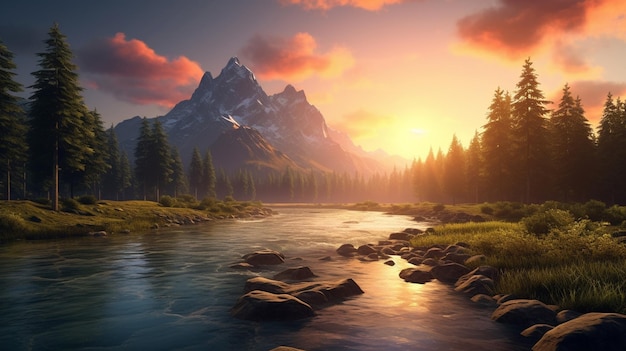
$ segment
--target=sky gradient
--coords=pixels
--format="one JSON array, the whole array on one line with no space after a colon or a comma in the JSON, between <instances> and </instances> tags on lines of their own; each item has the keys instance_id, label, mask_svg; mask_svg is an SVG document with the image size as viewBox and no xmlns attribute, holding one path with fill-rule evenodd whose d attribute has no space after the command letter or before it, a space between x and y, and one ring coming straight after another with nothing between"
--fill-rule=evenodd
<instances>
[{"instance_id":1,"label":"sky gradient","mask_svg":"<svg viewBox=\"0 0 626 351\"><path fill-rule=\"evenodd\" d=\"M541 1L499 0L183 0L175 2L162 0L59 1L25 0L4 5L0 16L0 39L14 53L19 82L24 85L26 98L33 80L30 73L38 69L36 53L44 51L48 31L54 22L58 23L74 54L87 106L101 113L107 127L135 115L151 117L167 113L177 102L189 98L206 70L216 76L233 55L251 69L268 95L281 92L288 83L305 92L309 101L321 111L330 127L348 133L357 144L370 151L380 149L409 158L425 157L430 149L446 151L455 133L465 148L476 131L481 132L495 89L500 88L513 93L525 59L530 57L545 96L558 104L563 86L568 83L574 96L580 96L588 118L595 127L608 92L626 99L626 2L619 0L547 0Z\"/></svg>"}]
</instances>

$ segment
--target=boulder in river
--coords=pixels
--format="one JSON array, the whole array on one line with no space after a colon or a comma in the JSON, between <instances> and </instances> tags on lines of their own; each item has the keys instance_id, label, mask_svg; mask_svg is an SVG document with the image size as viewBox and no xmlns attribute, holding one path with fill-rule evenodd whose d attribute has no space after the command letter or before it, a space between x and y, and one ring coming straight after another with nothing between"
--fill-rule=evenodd
<instances>
[{"instance_id":1,"label":"boulder in river","mask_svg":"<svg viewBox=\"0 0 626 351\"><path fill-rule=\"evenodd\" d=\"M272 265L276 265L284 263L284 256L282 253L272 250L268 250L266 249L247 254L243 256L244 261L251 265L255 266Z\"/></svg>"},{"instance_id":2,"label":"boulder in river","mask_svg":"<svg viewBox=\"0 0 626 351\"><path fill-rule=\"evenodd\" d=\"M287 294L276 294L269 292L258 290L253 290L240 297L235 305L231 310L231 314L235 317L240 319L257 321L266 320L293 320L311 317L315 315L314 311L310 305L291 295Z\"/></svg>"},{"instance_id":3,"label":"boulder in river","mask_svg":"<svg viewBox=\"0 0 626 351\"><path fill-rule=\"evenodd\" d=\"M571 351L594 350L613 351L626 350L626 315L615 313L588 313L559 325L544 334L542 338L536 343L532 349L534 351Z\"/></svg>"},{"instance_id":4,"label":"boulder in river","mask_svg":"<svg viewBox=\"0 0 626 351\"><path fill-rule=\"evenodd\" d=\"M354 280L350 279L343 279L338 281L328 282L303 282L290 284L283 282L262 277L249 278L244 287L244 292L249 292L255 290L259 290L269 292L276 294L288 294L293 295L305 300L305 302L315 304L315 301L309 301L303 297L303 292L314 292L323 294L326 298L326 302L337 302L349 297L363 293L362 289L358 286Z\"/></svg>"},{"instance_id":5,"label":"boulder in river","mask_svg":"<svg viewBox=\"0 0 626 351\"><path fill-rule=\"evenodd\" d=\"M470 272L470 269L463 265L456 263L447 263L442 265L434 266L430 271L433 277L438 280L445 283L454 283L462 276Z\"/></svg>"},{"instance_id":6,"label":"boulder in river","mask_svg":"<svg viewBox=\"0 0 626 351\"><path fill-rule=\"evenodd\" d=\"M312 278L316 276L309 267L305 266L299 266L301 267L290 268L283 271L273 276L273 279L280 280L294 280L294 281L307 279Z\"/></svg>"},{"instance_id":7,"label":"boulder in river","mask_svg":"<svg viewBox=\"0 0 626 351\"><path fill-rule=\"evenodd\" d=\"M351 257L355 255L357 253L357 249L351 244L342 244L336 251L339 255L347 257Z\"/></svg>"},{"instance_id":8,"label":"boulder in river","mask_svg":"<svg viewBox=\"0 0 626 351\"><path fill-rule=\"evenodd\" d=\"M402 270L399 274L400 278L404 279L407 282L413 283L424 284L432 280L433 278L432 274L428 271L423 270L416 268L407 268Z\"/></svg>"},{"instance_id":9,"label":"boulder in river","mask_svg":"<svg viewBox=\"0 0 626 351\"><path fill-rule=\"evenodd\" d=\"M491 317L495 321L503 323L519 325L525 329L535 324L541 324L556 325L556 313L554 309L540 301L536 300L520 299L516 300L510 300L500 305L493 313Z\"/></svg>"}]
</instances>

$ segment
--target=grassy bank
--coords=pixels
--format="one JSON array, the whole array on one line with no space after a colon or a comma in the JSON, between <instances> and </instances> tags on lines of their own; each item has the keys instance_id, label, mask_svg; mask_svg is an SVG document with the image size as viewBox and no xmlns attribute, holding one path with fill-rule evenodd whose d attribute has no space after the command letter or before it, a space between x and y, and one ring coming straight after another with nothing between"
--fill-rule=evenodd
<instances>
[{"instance_id":1,"label":"grassy bank","mask_svg":"<svg viewBox=\"0 0 626 351\"><path fill-rule=\"evenodd\" d=\"M28 201L0 201L0 242L21 239L45 239L86 235L91 232L104 230L108 233L137 232L159 227L193 223L203 221L230 217L239 218L266 214L259 202L249 202L206 200L198 202L187 199L162 198L161 203L146 201L101 201L84 204L75 200L63 201L63 211L53 212L49 205Z\"/></svg>"},{"instance_id":2,"label":"grassy bank","mask_svg":"<svg viewBox=\"0 0 626 351\"><path fill-rule=\"evenodd\" d=\"M421 246L437 244L450 244L461 241L468 243L473 254L484 254L487 258L483 264L494 266L502 272L501 277L496 286L498 293L513 294L519 297L536 299L568 309L584 312L597 311L626 313L626 246L611 235L622 228L586 219L577 220L566 210L545 209L517 222L494 221L479 223L447 224L436 226L434 234L415 237L411 243L415 246Z\"/></svg>"}]
</instances>

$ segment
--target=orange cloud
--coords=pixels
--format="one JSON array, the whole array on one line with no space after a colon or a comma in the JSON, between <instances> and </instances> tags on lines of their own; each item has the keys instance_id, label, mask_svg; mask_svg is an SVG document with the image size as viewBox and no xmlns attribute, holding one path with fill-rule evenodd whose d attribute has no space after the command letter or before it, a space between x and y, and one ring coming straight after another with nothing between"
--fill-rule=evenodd
<instances>
[{"instance_id":1,"label":"orange cloud","mask_svg":"<svg viewBox=\"0 0 626 351\"><path fill-rule=\"evenodd\" d=\"M407 2L406 0L281 0L281 3L286 4L299 5L308 10L328 10L337 7L351 6L352 7L359 8L371 11L377 11L385 6Z\"/></svg>"},{"instance_id":2,"label":"orange cloud","mask_svg":"<svg viewBox=\"0 0 626 351\"><path fill-rule=\"evenodd\" d=\"M325 54L316 53L317 44L314 38L308 33L297 33L293 38L271 38L260 36L253 37L242 50L242 55L250 61L254 72L261 78L270 80L279 79L295 81L305 79L315 75L325 78L338 76L354 64L354 60L350 52L346 48L337 47Z\"/></svg>"},{"instance_id":3,"label":"orange cloud","mask_svg":"<svg viewBox=\"0 0 626 351\"><path fill-rule=\"evenodd\" d=\"M594 6L603 1L573 0L552 0L534 1L500 0L499 5L465 17L459 20L457 24L458 34L465 43L477 49L504 55L509 58L517 60L528 56L532 51L540 46L546 37L556 34L580 31L584 28L588 8Z\"/></svg>"},{"instance_id":4,"label":"orange cloud","mask_svg":"<svg viewBox=\"0 0 626 351\"><path fill-rule=\"evenodd\" d=\"M168 108L185 99L190 97L204 73L199 64L183 56L171 60L158 54L142 41L135 39L127 40L124 33L117 33L114 37L96 41L79 51L77 55L79 65L90 81L87 83L99 89L111 93L118 98L125 101L138 104L156 104Z\"/></svg>"}]
</instances>

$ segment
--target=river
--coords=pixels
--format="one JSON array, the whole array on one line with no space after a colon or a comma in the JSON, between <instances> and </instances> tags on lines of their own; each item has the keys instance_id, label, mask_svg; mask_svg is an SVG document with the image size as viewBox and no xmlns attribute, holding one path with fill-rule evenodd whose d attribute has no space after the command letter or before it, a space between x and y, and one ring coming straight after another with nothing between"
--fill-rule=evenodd
<instances>
[{"instance_id":1,"label":"river","mask_svg":"<svg viewBox=\"0 0 626 351\"><path fill-rule=\"evenodd\" d=\"M344 258L336 255L335 249L344 242L358 245L377 242L388 237L389 233L407 228L425 226L405 216L394 216L381 213L325 209L298 209L280 208L278 214L264 219L248 221L230 220L184 227L161 229L146 234L112 235L107 237L12 243L0 246L0 348L6 350L267 350L284 345L310 350L529 350L529 345L521 345L516 331L490 320L490 311L473 305L467 297L453 291L450 286L434 281L424 285L405 283L397 274L409 264L394 256L395 266ZM366 293L317 311L316 317L295 322L251 322L231 318L229 311L241 294L246 280L257 275L269 277L287 268L308 265L320 280L354 279ZM263 248L278 250L286 255L286 264L254 272L228 268L245 254Z\"/></svg>"}]
</instances>

